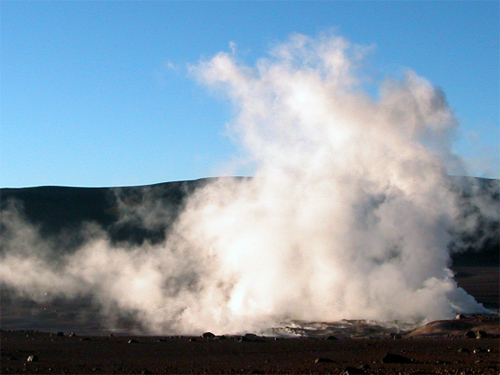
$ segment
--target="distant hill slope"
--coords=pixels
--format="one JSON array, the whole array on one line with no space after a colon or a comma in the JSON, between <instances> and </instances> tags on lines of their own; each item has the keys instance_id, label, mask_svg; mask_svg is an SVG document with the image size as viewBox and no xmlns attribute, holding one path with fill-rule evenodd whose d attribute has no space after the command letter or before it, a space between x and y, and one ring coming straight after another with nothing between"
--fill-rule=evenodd
<instances>
[{"instance_id":1,"label":"distant hill slope","mask_svg":"<svg viewBox=\"0 0 500 375\"><path fill-rule=\"evenodd\" d=\"M76 245L84 239L78 237L78 232L84 223L95 223L102 227L114 242L127 241L140 245L146 239L156 242L160 241L164 238L166 226L174 220L182 208L186 197L196 189L208 183L210 179L172 182L141 186L110 188L86 188L49 186L25 188L6 188L0 189L1 211L14 204L28 222L37 226L43 237L56 238L72 232L76 237L70 246ZM151 228L146 228L133 220L123 220L123 214L136 208L146 201L153 202L165 209L169 215L164 225Z\"/></svg>"},{"instance_id":2,"label":"distant hill slope","mask_svg":"<svg viewBox=\"0 0 500 375\"><path fill-rule=\"evenodd\" d=\"M166 231L182 209L186 199L194 190L207 184L212 179L202 179L189 181L170 182L144 186L113 188L85 188L49 186L28 188L0 188L0 207L2 211L15 204L28 222L37 226L44 237L55 239L58 245L70 251L85 240L80 230L83 224L90 222L96 223L105 230L113 242L120 242L124 241L139 245L146 240L157 243L164 239ZM482 179L463 177L450 177L451 184L459 193L462 198L463 220L472 215L477 215L480 225L471 233L455 233L456 240L449 247L465 250L453 255L453 265L499 265L499 180ZM487 196L490 205L496 205L496 216L488 218L481 214L476 200ZM140 222L141 210L149 210L160 216L148 223Z\"/></svg>"}]
</instances>

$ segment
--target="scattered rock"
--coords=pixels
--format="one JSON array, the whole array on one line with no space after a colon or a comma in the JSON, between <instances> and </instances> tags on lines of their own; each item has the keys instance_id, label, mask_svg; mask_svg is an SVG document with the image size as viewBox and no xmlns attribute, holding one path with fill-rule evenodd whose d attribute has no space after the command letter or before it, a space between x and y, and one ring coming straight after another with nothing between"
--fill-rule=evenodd
<instances>
[{"instance_id":1,"label":"scattered rock","mask_svg":"<svg viewBox=\"0 0 500 375\"><path fill-rule=\"evenodd\" d=\"M319 357L314 360L314 363L333 363L334 361L332 359L324 357Z\"/></svg>"},{"instance_id":2,"label":"scattered rock","mask_svg":"<svg viewBox=\"0 0 500 375\"><path fill-rule=\"evenodd\" d=\"M491 350L490 349L478 348L474 348L472 352L476 354L477 353L484 353L491 352Z\"/></svg>"},{"instance_id":3,"label":"scattered rock","mask_svg":"<svg viewBox=\"0 0 500 375\"><path fill-rule=\"evenodd\" d=\"M259 339L258 336L251 334L247 334L244 336L238 336L236 337L237 341L242 342L259 342L264 340Z\"/></svg>"},{"instance_id":4,"label":"scattered rock","mask_svg":"<svg viewBox=\"0 0 500 375\"><path fill-rule=\"evenodd\" d=\"M206 332L204 333L203 333L202 337L205 338L211 339L215 337L215 336L216 335L211 332Z\"/></svg>"},{"instance_id":5,"label":"scattered rock","mask_svg":"<svg viewBox=\"0 0 500 375\"><path fill-rule=\"evenodd\" d=\"M38 360L38 356L34 355L30 355L30 357L29 355L26 361L29 362L37 362Z\"/></svg>"},{"instance_id":6,"label":"scattered rock","mask_svg":"<svg viewBox=\"0 0 500 375\"><path fill-rule=\"evenodd\" d=\"M488 333L487 333L484 331L480 330L476 332L476 339L480 339L489 337Z\"/></svg>"},{"instance_id":7,"label":"scattered rock","mask_svg":"<svg viewBox=\"0 0 500 375\"><path fill-rule=\"evenodd\" d=\"M444 365L443 364L447 365L451 364L451 361L445 360L438 360L437 359L436 364Z\"/></svg>"},{"instance_id":8,"label":"scattered rock","mask_svg":"<svg viewBox=\"0 0 500 375\"><path fill-rule=\"evenodd\" d=\"M240 337L238 341L243 342L260 342L264 341L256 335L254 334L248 333L241 337Z\"/></svg>"},{"instance_id":9,"label":"scattered rock","mask_svg":"<svg viewBox=\"0 0 500 375\"><path fill-rule=\"evenodd\" d=\"M345 369L342 373L343 375L360 374L368 374L363 369L355 367L353 367L349 366L345 368Z\"/></svg>"},{"instance_id":10,"label":"scattered rock","mask_svg":"<svg viewBox=\"0 0 500 375\"><path fill-rule=\"evenodd\" d=\"M476 333L473 331L468 331L465 335L466 337L471 338L476 338Z\"/></svg>"},{"instance_id":11,"label":"scattered rock","mask_svg":"<svg viewBox=\"0 0 500 375\"><path fill-rule=\"evenodd\" d=\"M471 338L481 339L483 338L492 337L488 333L482 330L477 330L479 331L468 331L465 335L466 337Z\"/></svg>"},{"instance_id":12,"label":"scattered rock","mask_svg":"<svg viewBox=\"0 0 500 375\"><path fill-rule=\"evenodd\" d=\"M392 353L388 353L383 357L382 362L385 363L412 363L413 361L411 359L404 356Z\"/></svg>"}]
</instances>

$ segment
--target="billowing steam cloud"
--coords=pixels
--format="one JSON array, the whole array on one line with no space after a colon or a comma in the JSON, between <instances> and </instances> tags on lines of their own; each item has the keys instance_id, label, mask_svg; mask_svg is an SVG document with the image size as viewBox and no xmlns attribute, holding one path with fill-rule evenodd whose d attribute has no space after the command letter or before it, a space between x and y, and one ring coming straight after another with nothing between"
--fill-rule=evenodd
<instances>
[{"instance_id":1,"label":"billowing steam cloud","mask_svg":"<svg viewBox=\"0 0 500 375\"><path fill-rule=\"evenodd\" d=\"M254 179L222 179L194 192L164 243L133 248L111 246L105 235L92 230L93 238L76 251L53 260L49 244L41 246L36 232L16 222L25 231L8 239L0 264L1 283L37 300L58 295L70 297L90 295L105 313L133 316L147 333L198 333L205 330L227 333L264 329L290 319L317 321L360 319L418 321L451 317L456 311L477 312L485 310L456 285L449 270L448 242L457 212L454 195L450 191L445 177L448 171L461 165L449 148L457 124L442 92L410 70L402 79L386 79L376 97L363 90L363 81L358 72L365 50L337 36L323 36L316 39L294 34L287 42L275 48L268 58L259 60L254 67L243 65L233 53L221 53L191 68L198 80L229 95L237 114L230 128L246 150L248 161L255 165Z\"/></svg>"}]
</instances>

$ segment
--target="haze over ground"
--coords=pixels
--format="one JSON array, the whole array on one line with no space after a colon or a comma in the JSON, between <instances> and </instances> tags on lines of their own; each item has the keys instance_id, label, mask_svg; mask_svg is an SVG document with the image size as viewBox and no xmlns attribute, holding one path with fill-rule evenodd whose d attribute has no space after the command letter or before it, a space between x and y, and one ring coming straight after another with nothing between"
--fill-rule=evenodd
<instances>
[{"instance_id":1,"label":"haze over ground","mask_svg":"<svg viewBox=\"0 0 500 375\"><path fill-rule=\"evenodd\" d=\"M0 183L3 188L48 185L83 186L123 186L224 175L254 175L255 163L247 159L242 144L232 140L226 124L234 122L234 113L224 97L200 85L191 68L223 51L230 53L243 65L255 67L257 61L296 32L316 39L324 34L343 36L349 43L364 46L365 57L360 74L361 84L369 95L376 97L380 82L388 76L401 77L408 67L442 90L459 124L451 139L451 150L463 159L468 168L450 173L498 178L499 103L499 2L469 2L126 2L57 2L1 1L1 89L2 125L0 131Z\"/></svg>"}]
</instances>

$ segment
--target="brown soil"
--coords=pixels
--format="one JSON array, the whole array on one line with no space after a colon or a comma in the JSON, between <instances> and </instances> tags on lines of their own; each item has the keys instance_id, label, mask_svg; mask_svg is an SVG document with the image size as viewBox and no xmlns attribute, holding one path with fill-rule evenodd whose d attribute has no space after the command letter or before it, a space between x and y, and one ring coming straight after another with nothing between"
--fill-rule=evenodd
<instances>
[{"instance_id":1,"label":"brown soil","mask_svg":"<svg viewBox=\"0 0 500 375\"><path fill-rule=\"evenodd\" d=\"M392 339L350 339L338 340L316 339L277 339L257 337L245 340L237 337L220 338L158 337L61 337L54 334L24 331L2 331L2 355L1 374L16 373L71 373L75 374L92 373L133 373L137 374L152 373L292 373L296 374L313 373L354 373L355 368L374 374L435 374L440 373L463 374L497 374L499 370L499 338L435 337ZM409 363L383 363L388 352L406 357ZM28 361L29 356L35 356L33 361Z\"/></svg>"}]
</instances>

